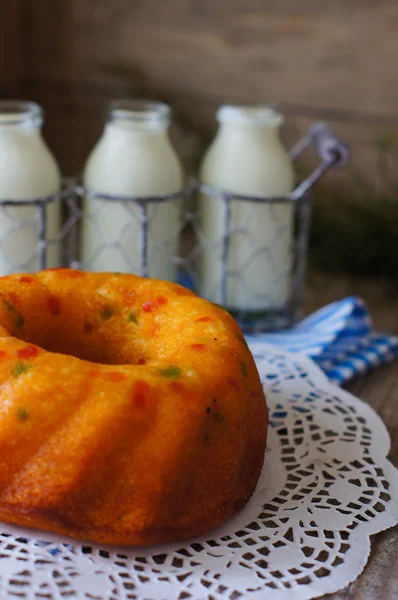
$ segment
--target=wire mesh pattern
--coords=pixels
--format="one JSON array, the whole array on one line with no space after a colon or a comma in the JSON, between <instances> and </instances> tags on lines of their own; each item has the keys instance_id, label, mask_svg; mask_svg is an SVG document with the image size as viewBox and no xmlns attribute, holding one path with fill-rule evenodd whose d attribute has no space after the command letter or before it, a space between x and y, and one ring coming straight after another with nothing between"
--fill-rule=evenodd
<instances>
[{"instance_id":1,"label":"wire mesh pattern","mask_svg":"<svg viewBox=\"0 0 398 600\"><path fill-rule=\"evenodd\" d=\"M323 124L315 124L291 151L291 158L296 159L310 144L314 145L322 163L286 197L260 197L231 194L223 190L191 182L181 193L150 197L123 197L96 193L85 189L71 180L66 181L62 192L52 197L28 201L0 200L0 268L3 274L61 266L97 271L129 272L145 276L176 281L193 289L210 300L223 305L235 315L246 330L272 329L290 325L297 314L303 292L310 221L310 188L332 166L343 166L348 158L346 147ZM61 202L63 219L56 232L49 230L55 219L50 213ZM196 209L186 210L188 197L196 198Z\"/></svg>"},{"instance_id":2,"label":"wire mesh pattern","mask_svg":"<svg viewBox=\"0 0 398 600\"><path fill-rule=\"evenodd\" d=\"M46 533L5 525L0 528L0 597L16 597L26 600L75 598L104 600L189 599L237 600L241 599L302 600L337 591L355 579L363 569L370 551L370 535L394 525L398 519L398 473L386 459L390 443L386 429L380 419L369 406L342 390L331 385L324 374L309 360L301 356L287 354L268 347L256 359L260 375L267 388L271 425L263 472L255 493L248 505L220 529L188 542L136 549L105 547L76 542Z\"/></svg>"}]
</instances>

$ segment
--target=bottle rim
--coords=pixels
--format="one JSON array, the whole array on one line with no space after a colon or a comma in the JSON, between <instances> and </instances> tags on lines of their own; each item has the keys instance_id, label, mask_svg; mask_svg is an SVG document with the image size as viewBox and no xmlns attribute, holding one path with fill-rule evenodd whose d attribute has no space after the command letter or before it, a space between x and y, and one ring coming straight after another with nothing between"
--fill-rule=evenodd
<instances>
[{"instance_id":1,"label":"bottle rim","mask_svg":"<svg viewBox=\"0 0 398 600\"><path fill-rule=\"evenodd\" d=\"M222 105L217 111L216 117L219 123L233 122L239 124L257 126L261 126L276 127L282 124L283 120L283 116L274 105L263 105Z\"/></svg>"},{"instance_id":2,"label":"bottle rim","mask_svg":"<svg viewBox=\"0 0 398 600\"><path fill-rule=\"evenodd\" d=\"M32 101L16 100L0 100L0 126L10 126L24 124L34 125L39 127L43 124L44 114L42 107L38 104Z\"/></svg>"},{"instance_id":3,"label":"bottle rim","mask_svg":"<svg viewBox=\"0 0 398 600\"><path fill-rule=\"evenodd\" d=\"M165 103L149 100L127 99L121 99L110 102L108 112L110 120L119 120L141 125L165 125L169 124L171 116L171 107Z\"/></svg>"}]
</instances>

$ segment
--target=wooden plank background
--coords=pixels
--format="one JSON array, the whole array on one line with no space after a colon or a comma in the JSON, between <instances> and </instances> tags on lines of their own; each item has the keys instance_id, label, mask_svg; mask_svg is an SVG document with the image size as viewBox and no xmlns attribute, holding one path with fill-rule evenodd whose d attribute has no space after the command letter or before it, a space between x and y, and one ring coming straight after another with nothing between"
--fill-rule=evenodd
<instances>
[{"instance_id":1,"label":"wooden plank background","mask_svg":"<svg viewBox=\"0 0 398 600\"><path fill-rule=\"evenodd\" d=\"M0 3L0 89L1 97L20 97L21 92L22 74L21 69L22 47L21 35L22 31L22 25L21 20L22 16L21 5L21 0L15 0L12 2L7 1Z\"/></svg>"},{"instance_id":2,"label":"wooden plank background","mask_svg":"<svg viewBox=\"0 0 398 600\"><path fill-rule=\"evenodd\" d=\"M11 83L14 70L21 74L23 97L37 100L45 106L47 117L46 136L67 174L79 171L87 154L100 133L107 103L110 99L132 93L164 99L188 114L190 123L209 137L215 129L214 110L220 103L280 102L287 117L286 136L290 142L315 119L328 120L353 148L355 161L363 170L376 176L374 139L384 131L398 132L398 86L396 72L398 53L398 3L394 0L334 0L327 3L314 0L275 2L271 0L122 0L38 0L31 2L3 0L3 4L11 7L0 25L7 32L19 27L19 35L8 34L0 82L4 94L12 96L19 89ZM193 143L189 132L175 136L188 165ZM135 81L133 85L115 74L130 73ZM15 44L19 44L19 57L15 56Z\"/></svg>"}]
</instances>

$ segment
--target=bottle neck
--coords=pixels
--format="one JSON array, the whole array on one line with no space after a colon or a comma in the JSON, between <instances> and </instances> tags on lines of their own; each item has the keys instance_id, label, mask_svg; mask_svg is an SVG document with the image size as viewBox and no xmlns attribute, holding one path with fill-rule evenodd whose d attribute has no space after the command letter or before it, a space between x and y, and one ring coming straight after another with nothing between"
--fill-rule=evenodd
<instances>
[{"instance_id":1,"label":"bottle neck","mask_svg":"<svg viewBox=\"0 0 398 600\"><path fill-rule=\"evenodd\" d=\"M218 130L217 137L229 143L235 141L245 142L245 141L254 143L271 144L279 141L279 127L255 126L249 126L228 122L226 123L220 123Z\"/></svg>"},{"instance_id":2,"label":"bottle neck","mask_svg":"<svg viewBox=\"0 0 398 600\"><path fill-rule=\"evenodd\" d=\"M122 138L141 136L139 137L147 136L165 136L168 130L168 126L151 124L138 123L134 123L122 120L112 119L105 126L104 130L106 135L110 135Z\"/></svg>"},{"instance_id":3,"label":"bottle neck","mask_svg":"<svg viewBox=\"0 0 398 600\"><path fill-rule=\"evenodd\" d=\"M43 112L40 106L32 102L14 101L0 101L0 133L4 134L8 132L13 133L40 132L43 120Z\"/></svg>"},{"instance_id":4,"label":"bottle neck","mask_svg":"<svg viewBox=\"0 0 398 600\"><path fill-rule=\"evenodd\" d=\"M252 107L248 106L222 106L217 113L217 118L219 122L219 126L218 133L220 138L235 138L253 140L258 140L264 143L268 141L273 142L279 139L279 134L280 126L283 120L282 115L276 111L273 107L263 106Z\"/></svg>"},{"instance_id":5,"label":"bottle neck","mask_svg":"<svg viewBox=\"0 0 398 600\"><path fill-rule=\"evenodd\" d=\"M170 109L168 105L161 103L157 103L146 101L125 100L112 102L109 108L108 121L105 130L122 136L129 135L145 135L152 134L164 135L169 127L170 121Z\"/></svg>"}]
</instances>

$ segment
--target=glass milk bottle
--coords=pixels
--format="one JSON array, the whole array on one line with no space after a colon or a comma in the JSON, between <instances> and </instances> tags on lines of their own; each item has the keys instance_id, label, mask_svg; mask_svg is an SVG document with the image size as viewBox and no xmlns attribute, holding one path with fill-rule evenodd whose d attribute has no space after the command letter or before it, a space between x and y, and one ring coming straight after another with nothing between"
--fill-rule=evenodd
<instances>
[{"instance_id":1,"label":"glass milk bottle","mask_svg":"<svg viewBox=\"0 0 398 600\"><path fill-rule=\"evenodd\" d=\"M171 110L166 104L127 100L110 103L109 118L101 138L88 158L84 172L84 186L90 191L105 195L150 197L175 194L181 191L183 186L183 172L178 158L168 137L168 130ZM143 246L142 211L136 203L124 203L117 201L86 197L84 205L85 213L82 226L82 259L84 267L96 271L114 271L138 273ZM173 261L178 252L178 237L182 204L179 198L159 203L147 202L148 229L147 234L147 275L154 278L174 280L176 276L176 268Z\"/></svg>"},{"instance_id":2,"label":"glass milk bottle","mask_svg":"<svg viewBox=\"0 0 398 600\"><path fill-rule=\"evenodd\" d=\"M283 310L289 298L291 283L293 239L293 206L288 204L268 204L232 199L230 206L230 232L225 231L225 204L222 198L203 194L200 199L200 225L204 238L202 242L204 249L198 258L197 267L202 295L215 302L223 302L232 311L258 314L263 312ZM282 117L274 108L263 106L254 107L224 106L218 110L219 129L216 136L204 157L200 171L200 182L215 187L230 193L248 196L286 196L292 191L294 184L294 174L292 164L280 140L279 133ZM223 270L222 243L229 232L229 238L226 285L226 299L222 294Z\"/></svg>"},{"instance_id":3,"label":"glass milk bottle","mask_svg":"<svg viewBox=\"0 0 398 600\"><path fill-rule=\"evenodd\" d=\"M59 191L61 182L59 167L41 135L41 128L43 121L43 112L40 106L32 102L14 101L0 101L0 199L11 201L30 200L46 197ZM40 268L39 257L37 252L38 242L39 211L36 207L11 205L0 207L0 275L23 271L33 272ZM58 201L50 202L46 210L47 222L46 239L55 238L60 228L61 207ZM60 250L58 245L53 244L48 247L46 254L46 267L58 267L60 260Z\"/></svg>"}]
</instances>

